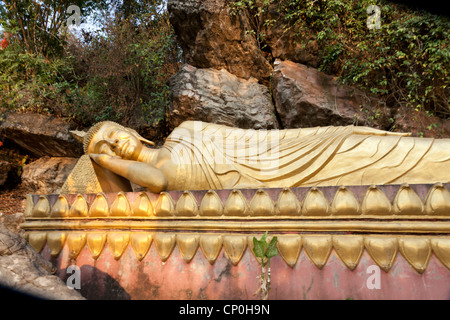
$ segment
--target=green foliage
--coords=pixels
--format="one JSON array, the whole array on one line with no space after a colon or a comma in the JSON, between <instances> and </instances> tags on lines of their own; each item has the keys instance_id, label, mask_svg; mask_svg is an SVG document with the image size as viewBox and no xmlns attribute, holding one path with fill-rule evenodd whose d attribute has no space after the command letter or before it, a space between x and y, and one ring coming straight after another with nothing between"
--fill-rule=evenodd
<instances>
[{"instance_id":1,"label":"green foliage","mask_svg":"<svg viewBox=\"0 0 450 320\"><path fill-rule=\"evenodd\" d=\"M57 1L49 0L0 0L0 24L3 29L13 35L27 53L35 54L39 54L45 57L61 54L64 48L64 42L67 34L66 21L69 16L66 12L70 5L78 5L83 17L97 9L106 7L108 1L102 0L61 0Z\"/></svg>"},{"instance_id":2,"label":"green foliage","mask_svg":"<svg viewBox=\"0 0 450 320\"><path fill-rule=\"evenodd\" d=\"M53 33L52 42L37 31L33 34L36 40L30 48L28 36L23 37L15 25L25 22L38 30L44 13L55 12L60 25L64 26L66 5L65 1L58 3L27 1L31 4L27 7L15 5L13 9L7 5L0 10L1 23L11 34L8 47L0 52L0 106L16 110L28 110L53 114L70 119L82 126L90 126L97 121L112 120L130 126L146 123L154 124L164 119L166 106L169 100L169 88L166 81L179 69L180 51L175 40L173 29L168 20L168 13L160 0L124 1L129 5L134 1L142 7L139 11L129 10L124 14L120 0L86 1L82 0L69 3L79 5L83 14L89 12L89 8L101 8L101 4L110 3L115 5L116 11L111 10L97 13L97 17L102 15L102 29L97 32L82 32L82 37L76 37L64 27L58 32ZM32 15L26 10L31 10L39 5L40 11ZM26 18L16 19L19 11L25 13ZM12 3L16 1L0 1L0 3ZM52 29L47 28L46 34L50 34Z\"/></svg>"},{"instance_id":3,"label":"green foliage","mask_svg":"<svg viewBox=\"0 0 450 320\"><path fill-rule=\"evenodd\" d=\"M267 260L269 265L270 263L270 259L278 254L277 248L276 245L277 241L277 237L276 236L271 239L270 243L267 243L267 235L268 233L266 232L259 241L255 238L257 237L253 237L253 242L254 246L253 251L256 257L260 258L265 261Z\"/></svg>"},{"instance_id":4,"label":"green foliage","mask_svg":"<svg viewBox=\"0 0 450 320\"><path fill-rule=\"evenodd\" d=\"M256 257L260 259L261 268L261 275L259 276L260 282L260 286L255 294L260 293L261 299L263 300L267 300L270 289L271 280L270 259L274 257L278 254L277 245L278 240L276 236L273 237L269 243L267 243L267 238L268 232L265 233L259 241L256 237L253 237L253 245L254 243L253 251Z\"/></svg>"},{"instance_id":5,"label":"green foliage","mask_svg":"<svg viewBox=\"0 0 450 320\"><path fill-rule=\"evenodd\" d=\"M65 77L70 70L65 59L57 58L49 60L40 55L25 52L14 41L8 47L0 52L0 90L2 93L0 96L0 106L11 109L22 110L30 110L40 112L52 113L65 104L64 97L65 90L70 87L70 83L66 81Z\"/></svg>"},{"instance_id":6,"label":"green foliage","mask_svg":"<svg viewBox=\"0 0 450 320\"><path fill-rule=\"evenodd\" d=\"M246 13L251 12L254 17L260 18L262 13L273 12L266 19L284 19L284 31L294 33L296 41L304 47L313 40L317 43L320 60L320 70L337 76L341 82L358 86L384 99L391 106L407 106L419 110L426 110L445 118L450 116L449 102L450 98L449 86L450 78L450 21L448 17L435 15L422 11L413 10L405 6L382 0L378 1L372 0L309 0L305 1L295 0L273 1L233 0L231 6L235 10ZM381 29L369 29L366 24L369 16L366 10L371 5L377 5L381 10ZM257 34L266 33L263 27ZM264 21L260 21L258 27L264 25Z\"/></svg>"}]
</instances>

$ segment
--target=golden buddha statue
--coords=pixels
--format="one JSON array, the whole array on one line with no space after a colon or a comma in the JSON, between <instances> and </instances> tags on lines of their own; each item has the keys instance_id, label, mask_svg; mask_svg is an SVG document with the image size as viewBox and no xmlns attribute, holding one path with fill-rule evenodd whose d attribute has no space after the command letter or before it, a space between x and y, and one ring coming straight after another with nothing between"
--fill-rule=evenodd
<instances>
[{"instance_id":1,"label":"golden buddha statue","mask_svg":"<svg viewBox=\"0 0 450 320\"><path fill-rule=\"evenodd\" d=\"M95 124L84 136L84 151L99 166L155 193L173 190L198 190L266 187L271 188L284 187L389 184L450 182L450 139L416 138L404 133L395 133L362 126L327 127L275 130L263 130L241 129L197 121L186 121L172 131L161 148L150 148L144 144L155 145L141 136L137 132L110 121Z\"/></svg>"}]
</instances>

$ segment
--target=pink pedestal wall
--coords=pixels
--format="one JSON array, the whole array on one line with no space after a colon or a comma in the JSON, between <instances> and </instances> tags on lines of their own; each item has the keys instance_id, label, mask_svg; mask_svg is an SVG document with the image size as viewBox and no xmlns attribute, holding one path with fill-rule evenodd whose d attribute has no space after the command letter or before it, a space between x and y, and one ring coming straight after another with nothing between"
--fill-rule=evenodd
<instances>
[{"instance_id":1,"label":"pink pedestal wall","mask_svg":"<svg viewBox=\"0 0 450 320\"><path fill-rule=\"evenodd\" d=\"M212 300L235 299L241 300L260 299L254 294L259 284L257 277L261 269L248 247L237 267L232 265L222 249L214 265L209 264L199 249L190 263L184 262L176 246L167 262L162 262L153 244L143 261L138 261L131 247L127 247L120 260L115 260L106 244L98 260L93 259L86 245L75 261L81 272L81 292L87 299L129 299L198 300L205 299ZM398 252L391 270L387 273L378 268L365 250L357 267L351 272L332 251L327 263L321 270L316 267L302 250L297 263L294 268L289 267L278 255L271 260L272 285L269 298L281 300L303 299L364 300L385 299L389 300L406 299L450 299L450 271L432 254L426 271L422 274L417 273ZM58 267L58 274L64 281L73 273L66 273L66 268L71 264L67 244L63 249L58 258L51 258L47 244L40 253ZM378 269L380 288L369 288L376 276ZM372 271L370 266L376 266Z\"/></svg>"}]
</instances>

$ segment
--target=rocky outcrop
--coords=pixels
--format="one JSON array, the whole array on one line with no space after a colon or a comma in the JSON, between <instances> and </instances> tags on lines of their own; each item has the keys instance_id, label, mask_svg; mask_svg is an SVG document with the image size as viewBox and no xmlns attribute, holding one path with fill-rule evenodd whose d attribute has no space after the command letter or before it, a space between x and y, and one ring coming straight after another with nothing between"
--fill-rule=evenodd
<instances>
[{"instance_id":1,"label":"rocky outcrop","mask_svg":"<svg viewBox=\"0 0 450 320\"><path fill-rule=\"evenodd\" d=\"M197 0L169 0L167 6L170 16L170 21L175 30L178 41L183 50L185 62L197 68L208 68L225 69L238 77L246 79L253 77L262 82L267 82L272 73L272 67L260 49L254 36L248 33L252 28L246 15L232 14L226 0L213 0L209 1Z\"/></svg>"},{"instance_id":2,"label":"rocky outcrop","mask_svg":"<svg viewBox=\"0 0 450 320\"><path fill-rule=\"evenodd\" d=\"M291 128L332 125L336 126L353 124L369 126L384 129L390 129L392 125L392 116L390 110L379 100L353 87L338 84L333 77L320 72L316 68L320 65L317 42L309 41L305 47L296 39L297 35L286 26L285 19L275 8L275 4L268 10L260 14L273 23L255 26L255 19L264 19L244 10L233 12L226 0L210 0L206 1L194 0L169 0L168 5L170 19L182 48L185 60L191 66L186 66L169 81L172 88L172 104L168 111L169 130L184 120L200 120L230 125L245 128ZM233 79L234 82L254 78L271 90L275 111L271 111L271 97L263 93L265 88L259 88L250 95L248 90L234 90L240 86L229 85L232 75L242 79ZM264 34L257 42L255 34ZM212 72L213 68L221 72Z\"/></svg>"},{"instance_id":3,"label":"rocky outcrop","mask_svg":"<svg viewBox=\"0 0 450 320\"><path fill-rule=\"evenodd\" d=\"M73 128L65 120L50 116L33 113L8 113L0 127L2 135L37 157L47 156L56 157L79 157L82 153L82 145L74 139L70 133Z\"/></svg>"},{"instance_id":4,"label":"rocky outcrop","mask_svg":"<svg viewBox=\"0 0 450 320\"><path fill-rule=\"evenodd\" d=\"M24 166L22 176L22 185L30 190L33 194L53 194L58 193L60 189L75 166L78 160L77 158L61 157L42 157L36 161Z\"/></svg>"},{"instance_id":5,"label":"rocky outcrop","mask_svg":"<svg viewBox=\"0 0 450 320\"><path fill-rule=\"evenodd\" d=\"M0 160L0 188L6 183L11 172L13 168L11 164L9 162Z\"/></svg>"},{"instance_id":6,"label":"rocky outcrop","mask_svg":"<svg viewBox=\"0 0 450 320\"><path fill-rule=\"evenodd\" d=\"M12 292L16 291L36 298L58 300L80 300L84 299L78 291L71 289L58 277L54 275L56 271L52 264L41 256L29 245L25 239L11 230L12 227L8 228L2 224L0 219L0 289L5 288Z\"/></svg>"},{"instance_id":7,"label":"rocky outcrop","mask_svg":"<svg viewBox=\"0 0 450 320\"><path fill-rule=\"evenodd\" d=\"M276 60L272 89L276 108L284 128L294 128L332 125L336 126L345 125L364 125L384 129L389 126L389 110L374 98L357 89L344 85L338 84L333 77L320 72L316 69L288 61Z\"/></svg>"},{"instance_id":8,"label":"rocky outcrop","mask_svg":"<svg viewBox=\"0 0 450 320\"><path fill-rule=\"evenodd\" d=\"M226 125L240 128L267 129L278 128L278 123L275 115L269 90L264 86L258 83L253 77L248 80L238 78L224 69L218 70L210 68L206 69L201 69L188 65L184 65L178 74L171 78L170 83L172 91L172 101L167 113L167 120L170 127L174 128L186 120L196 120Z\"/></svg>"},{"instance_id":9,"label":"rocky outcrop","mask_svg":"<svg viewBox=\"0 0 450 320\"><path fill-rule=\"evenodd\" d=\"M296 30L287 26L285 16L280 11L276 2L269 5L269 9L260 13L260 17L256 18L260 21L264 20L270 22L266 24L260 22L261 33L264 35L263 40L266 50L270 52L273 59L287 60L313 67L318 68L320 64L319 49L316 39L313 38L300 40Z\"/></svg>"}]
</instances>

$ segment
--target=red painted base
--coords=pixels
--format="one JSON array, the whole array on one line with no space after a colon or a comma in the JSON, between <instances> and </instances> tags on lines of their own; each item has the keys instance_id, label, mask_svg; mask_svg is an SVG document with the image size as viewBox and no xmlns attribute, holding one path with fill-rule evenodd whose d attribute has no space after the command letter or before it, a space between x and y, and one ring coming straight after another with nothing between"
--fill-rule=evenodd
<instances>
[{"instance_id":1,"label":"red painted base","mask_svg":"<svg viewBox=\"0 0 450 320\"><path fill-rule=\"evenodd\" d=\"M120 260L115 260L106 245L97 261L92 258L87 245L81 252L76 261L76 265L80 268L81 284L80 292L88 299L142 299L185 300L260 299L254 294L259 284L257 277L260 271L258 263L248 248L237 266L231 265L223 250L214 265L210 265L199 249L190 263L185 263L176 247L166 262L161 261L153 244L143 261L138 261L131 247L127 247ZM391 270L387 273L378 268L365 250L356 269L352 271L346 268L333 251L326 265L320 271L302 251L295 268L290 268L278 255L271 260L272 283L269 299L289 300L296 299L327 299L340 300L351 299L358 300L381 299L391 300L404 299L450 299L450 271L432 254L426 271L422 274L418 274L399 253ZM49 250L46 245L41 254L58 267L58 275L65 281L73 274L65 272L70 263L67 245L57 259L51 258Z\"/></svg>"}]
</instances>

